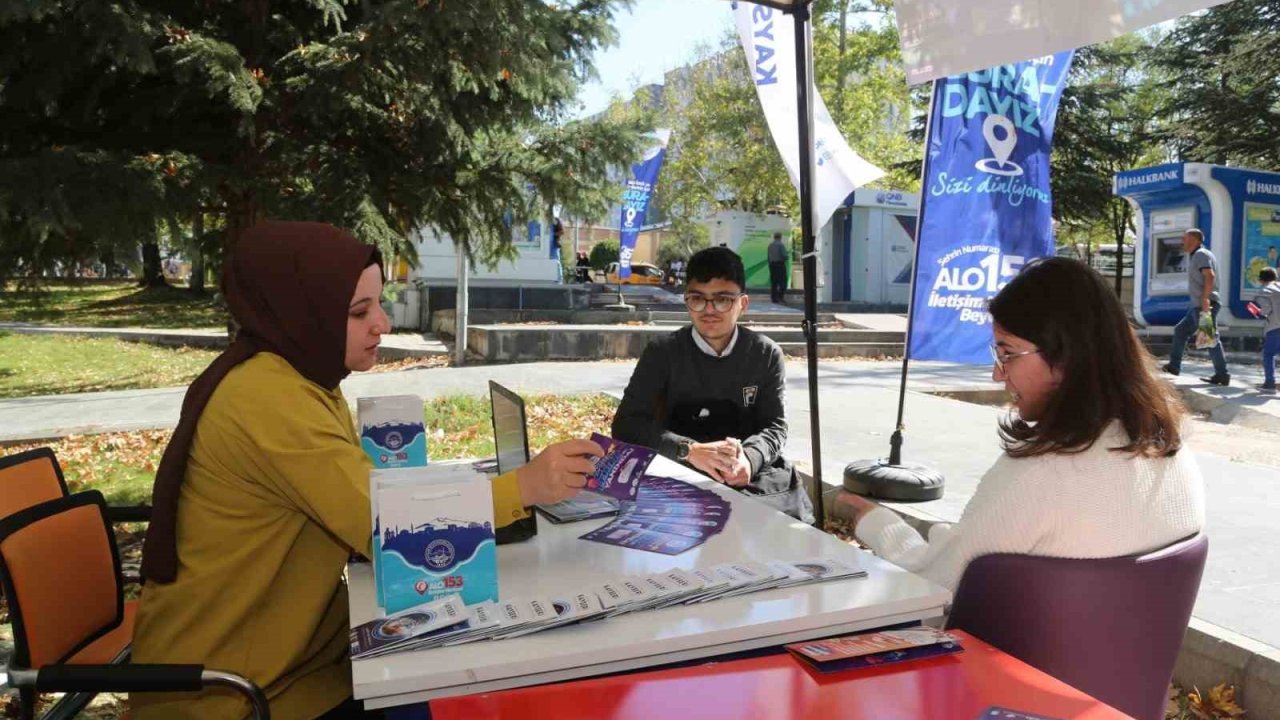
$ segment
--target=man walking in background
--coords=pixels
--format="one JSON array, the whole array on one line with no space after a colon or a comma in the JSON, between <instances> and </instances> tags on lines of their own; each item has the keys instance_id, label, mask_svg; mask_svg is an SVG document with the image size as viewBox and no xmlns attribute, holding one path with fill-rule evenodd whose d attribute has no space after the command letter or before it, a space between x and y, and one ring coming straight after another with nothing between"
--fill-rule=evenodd
<instances>
[{"instance_id":1,"label":"man walking in background","mask_svg":"<svg viewBox=\"0 0 1280 720\"><path fill-rule=\"evenodd\" d=\"M781 232L775 232L772 241L768 247L767 257L770 275L770 286L771 302L780 304L784 302L787 287L786 270L786 248L782 240Z\"/></svg>"},{"instance_id":2,"label":"man walking in background","mask_svg":"<svg viewBox=\"0 0 1280 720\"><path fill-rule=\"evenodd\" d=\"M1211 313L1215 318L1220 306L1220 297L1216 287L1218 268L1216 257L1203 246L1204 236L1201 230L1193 228L1185 231L1182 240L1182 246L1187 258L1188 283L1190 304L1187 314L1174 328L1173 344L1169 362L1162 367L1164 371L1175 376L1180 374L1182 357L1188 342L1196 332L1200 321L1201 313ZM1214 346L1209 349L1214 369L1214 375L1201 379L1211 384L1225 386L1230 384L1230 375L1228 371L1221 339L1219 335Z\"/></svg>"}]
</instances>

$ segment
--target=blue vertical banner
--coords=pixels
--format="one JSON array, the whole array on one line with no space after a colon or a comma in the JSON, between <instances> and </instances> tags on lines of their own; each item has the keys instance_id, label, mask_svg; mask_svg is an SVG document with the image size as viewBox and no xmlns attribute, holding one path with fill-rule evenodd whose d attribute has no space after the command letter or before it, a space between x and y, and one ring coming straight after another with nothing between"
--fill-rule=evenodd
<instances>
[{"instance_id":1,"label":"blue vertical banner","mask_svg":"<svg viewBox=\"0 0 1280 720\"><path fill-rule=\"evenodd\" d=\"M1073 50L1018 63L935 80L916 251L917 273L912 301L912 324L908 352L911 359L981 364L990 363L991 319L985 305L1029 260L1054 254L1050 181L1050 158L1055 116L1073 54Z\"/></svg>"},{"instance_id":2,"label":"blue vertical banner","mask_svg":"<svg viewBox=\"0 0 1280 720\"><path fill-rule=\"evenodd\" d=\"M624 279L629 277L631 270L631 258L634 253L638 234L643 225L664 159L671 131L667 129L655 130L655 142L646 152L639 163L632 164L631 177L626 183L621 208L620 231L619 278Z\"/></svg>"}]
</instances>

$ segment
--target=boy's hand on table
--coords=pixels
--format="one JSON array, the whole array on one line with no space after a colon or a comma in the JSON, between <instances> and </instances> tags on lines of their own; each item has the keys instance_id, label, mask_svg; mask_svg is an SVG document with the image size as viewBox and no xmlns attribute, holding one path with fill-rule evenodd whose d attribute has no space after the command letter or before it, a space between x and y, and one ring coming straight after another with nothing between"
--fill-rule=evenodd
<instances>
[{"instance_id":1,"label":"boy's hand on table","mask_svg":"<svg viewBox=\"0 0 1280 720\"><path fill-rule=\"evenodd\" d=\"M734 464L731 472L725 476L724 480L725 484L734 487L741 487L749 484L751 477L751 466L744 453L739 449L738 455L733 460Z\"/></svg>"},{"instance_id":2,"label":"boy's hand on table","mask_svg":"<svg viewBox=\"0 0 1280 720\"><path fill-rule=\"evenodd\" d=\"M733 438L728 438L724 440L706 443L694 443L690 448L689 463L718 481L731 486L740 487L749 483L751 474L751 469L739 441Z\"/></svg>"},{"instance_id":3,"label":"boy's hand on table","mask_svg":"<svg viewBox=\"0 0 1280 720\"><path fill-rule=\"evenodd\" d=\"M721 450L732 457L734 463L732 471L724 478L725 484L734 487L741 487L750 483L752 473L750 463L746 456L741 441L735 438L730 437L721 442Z\"/></svg>"},{"instance_id":4,"label":"boy's hand on table","mask_svg":"<svg viewBox=\"0 0 1280 720\"><path fill-rule=\"evenodd\" d=\"M687 460L689 464L719 482L724 482L727 475L733 472L735 458L723 441L704 443L692 443Z\"/></svg>"}]
</instances>

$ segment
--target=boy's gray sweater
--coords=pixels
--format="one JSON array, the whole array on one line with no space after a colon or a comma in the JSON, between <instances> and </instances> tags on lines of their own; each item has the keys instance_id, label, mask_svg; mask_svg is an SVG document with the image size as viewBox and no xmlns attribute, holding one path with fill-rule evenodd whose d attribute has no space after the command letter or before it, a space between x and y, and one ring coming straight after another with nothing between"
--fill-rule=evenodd
<instances>
[{"instance_id":1,"label":"boy's gray sweater","mask_svg":"<svg viewBox=\"0 0 1280 720\"><path fill-rule=\"evenodd\" d=\"M719 358L706 354L694 343L692 326L686 326L647 345L627 386L611 430L616 439L648 446L674 460L680 441L709 442L731 437L741 440L755 479L761 469L776 464L786 443L788 426L785 415L785 365L782 351L772 340L740 325L737 340L730 355Z\"/></svg>"}]
</instances>

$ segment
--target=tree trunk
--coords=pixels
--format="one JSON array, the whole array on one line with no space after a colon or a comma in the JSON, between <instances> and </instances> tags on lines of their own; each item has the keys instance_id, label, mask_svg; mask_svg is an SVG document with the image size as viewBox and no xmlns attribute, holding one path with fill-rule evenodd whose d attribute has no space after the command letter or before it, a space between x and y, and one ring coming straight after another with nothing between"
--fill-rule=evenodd
<instances>
[{"instance_id":1,"label":"tree trunk","mask_svg":"<svg viewBox=\"0 0 1280 720\"><path fill-rule=\"evenodd\" d=\"M157 242L147 242L142 244L142 253L143 267L140 285L146 288L167 286L162 270L160 250Z\"/></svg>"},{"instance_id":2,"label":"tree trunk","mask_svg":"<svg viewBox=\"0 0 1280 720\"><path fill-rule=\"evenodd\" d=\"M1123 272L1125 260L1124 257L1123 240L1117 246L1115 279L1115 291L1118 297L1123 301Z\"/></svg>"},{"instance_id":3,"label":"tree trunk","mask_svg":"<svg viewBox=\"0 0 1280 720\"><path fill-rule=\"evenodd\" d=\"M257 222L258 208L256 200L251 194L244 193L234 195L227 199L227 223L223 248L221 253L222 257L222 267L226 268L231 252L240 240L243 233ZM234 342L238 333L239 327L234 318L228 314L227 327L228 337L230 341Z\"/></svg>"},{"instance_id":4,"label":"tree trunk","mask_svg":"<svg viewBox=\"0 0 1280 720\"><path fill-rule=\"evenodd\" d=\"M259 221L257 201L251 194L238 194L228 198L227 207L227 224L222 251L222 258L225 263L231 251L238 243L243 233Z\"/></svg>"},{"instance_id":5,"label":"tree trunk","mask_svg":"<svg viewBox=\"0 0 1280 720\"><path fill-rule=\"evenodd\" d=\"M109 247L102 251L100 259L104 267L103 277L107 278L115 278L114 270L115 266L115 248Z\"/></svg>"},{"instance_id":6,"label":"tree trunk","mask_svg":"<svg viewBox=\"0 0 1280 720\"><path fill-rule=\"evenodd\" d=\"M839 24L837 70L835 93L833 107L835 111L833 117L837 125L843 120L844 100L844 91L846 79L845 59L847 46L847 17L849 0L839 0Z\"/></svg>"},{"instance_id":7,"label":"tree trunk","mask_svg":"<svg viewBox=\"0 0 1280 720\"><path fill-rule=\"evenodd\" d=\"M1123 301L1123 280L1124 258L1123 246L1127 228L1130 222L1132 209L1126 200L1119 200L1122 204L1116 211L1116 221L1113 225L1113 229L1117 247L1117 260L1115 278L1115 290L1118 297Z\"/></svg>"},{"instance_id":8,"label":"tree trunk","mask_svg":"<svg viewBox=\"0 0 1280 720\"><path fill-rule=\"evenodd\" d=\"M193 219L193 240L191 248L191 273L189 283L189 289L192 294L205 295L205 263L202 242L204 231L204 216L202 211L197 210Z\"/></svg>"}]
</instances>

